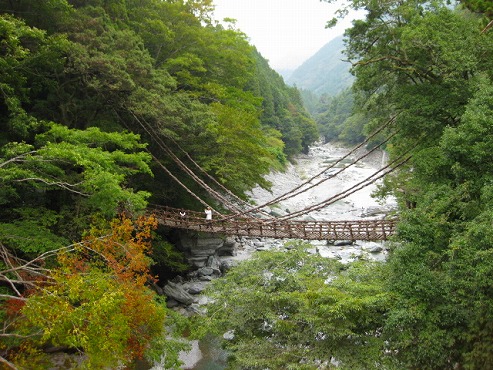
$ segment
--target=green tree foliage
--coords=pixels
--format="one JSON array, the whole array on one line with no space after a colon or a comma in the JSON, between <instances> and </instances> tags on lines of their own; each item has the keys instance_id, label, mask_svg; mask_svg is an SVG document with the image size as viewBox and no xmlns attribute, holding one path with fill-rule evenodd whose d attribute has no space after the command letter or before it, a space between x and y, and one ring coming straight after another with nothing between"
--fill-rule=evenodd
<instances>
[{"instance_id":1,"label":"green tree foliage","mask_svg":"<svg viewBox=\"0 0 493 370\"><path fill-rule=\"evenodd\" d=\"M278 105L275 112L281 117L277 125L270 124L263 116L263 105L269 98L264 87L275 74L248 43L245 35L233 27L224 27L211 20L211 0L177 1L147 0L0 0L0 243L1 255L0 278L5 285L0 293L22 303L34 283L11 271L10 266L27 264L28 269L51 269L57 267L56 251L81 238L92 223L110 219L121 212L136 216L145 209L149 200L162 204L197 206L163 169L164 165L196 193L203 197L208 195L184 173L170 156L171 152L192 167L188 154L212 175L240 196L257 184L268 186L263 177L271 168L282 168L287 157L300 152L316 139L315 125L303 109L297 91L276 80L275 91L283 98L269 101ZM93 315L96 321L107 312L120 312L128 293L105 279L107 272L91 271L89 275L100 289L95 289L100 295L79 297L87 306L96 305L99 299L115 301ZM69 303L75 307L80 303L70 297L77 286L88 287L81 278L68 281L62 274L58 276L59 291L51 292L60 308ZM81 347L89 353L101 345L89 328L84 340L67 332L56 332L62 346ZM183 268L180 258L168 250L169 246L161 234L158 271ZM115 334L115 349L121 352L122 347L117 342L129 332L122 326L122 331ZM32 318L50 308L33 305ZM43 330L56 330L50 327L58 318L51 316ZM115 329L123 318L115 313L115 322L108 324ZM70 326L70 315L63 319L62 331ZM5 300L1 315L5 314L10 303ZM115 289L115 295L104 295L106 289ZM48 333L45 340L55 340ZM260 72L268 78L258 79Z\"/></svg>"},{"instance_id":2,"label":"green tree foliage","mask_svg":"<svg viewBox=\"0 0 493 370\"><path fill-rule=\"evenodd\" d=\"M240 195L254 183L264 183L262 177L270 167L283 166L286 155L291 156L308 147L317 137L314 125L300 104L298 96L279 79L275 87L283 97L276 114L282 115L279 125L271 126L261 114L262 101L268 99L260 90L250 88L260 72L255 66L263 62L261 73L270 76L276 75L246 41L246 36L237 30L212 23L210 19L211 1L117 1L63 2L52 3L53 13L46 7L45 23L50 23L48 45L36 53L35 64L28 64L23 84L30 87L23 101L23 109L39 118L51 120L80 130L94 125L105 130L119 130L123 127L142 134L146 141L155 142L141 127L139 120L148 122L161 140L171 137L203 166L215 164L207 170ZM246 120L241 124L257 126L260 120L269 155L259 154L259 161L236 159L240 167L247 167L252 176L245 176L244 184L240 177L226 177L221 167L224 151L209 150L206 154L200 147L201 141L214 143L218 138L208 134L208 127L218 120L211 105L214 101L257 115L256 122ZM3 3L2 9L16 14L31 13L36 6L28 2ZM169 166L174 166L159 147L153 147L154 154ZM251 137L247 136L237 143L232 136L229 140L237 148L248 147ZM157 181L148 183L151 193L161 187ZM200 192L183 174L177 173L180 179ZM186 199L187 195L173 184L175 194ZM28 17L28 21L39 26L43 25ZM278 131L282 133L281 138L285 144L278 142Z\"/></svg>"},{"instance_id":3,"label":"green tree foliage","mask_svg":"<svg viewBox=\"0 0 493 370\"><path fill-rule=\"evenodd\" d=\"M367 9L366 18L355 22L348 32L348 55L355 63L353 71L357 79L354 87L364 98L367 118L372 128L394 113L399 115L390 130L397 133L388 147L393 159L413 148L412 158L393 175L386 179L386 188L398 198L402 206L399 234L389 261L390 271L388 286L397 303L388 313L383 332L400 367L418 369L488 368L492 366L491 325L491 296L489 288L491 241L491 154L491 116L492 76L491 72L492 34L485 28L483 18L462 8L454 9L446 2L391 2L353 1L351 7ZM474 9L479 2L466 2L471 10L487 13L487 9Z\"/></svg>"},{"instance_id":4,"label":"green tree foliage","mask_svg":"<svg viewBox=\"0 0 493 370\"><path fill-rule=\"evenodd\" d=\"M225 277L214 281L207 294L211 296L213 302L207 306L207 317L200 322L202 331L222 335L226 332L231 332L235 338L222 341L231 354L231 364L232 368L269 369L318 369L321 363L337 360L341 369L356 369L383 368L386 360L382 355L385 345L378 332L389 303L389 298L382 288L381 264L361 263L343 267L339 262L308 253L307 246L297 242L286 251L262 252L229 271Z\"/></svg>"},{"instance_id":5,"label":"green tree foliage","mask_svg":"<svg viewBox=\"0 0 493 370\"><path fill-rule=\"evenodd\" d=\"M464 6L474 12L482 13L483 14L487 17L491 19L493 15L493 5L490 1L484 0L460 0L460 3L464 4Z\"/></svg>"},{"instance_id":6,"label":"green tree foliage","mask_svg":"<svg viewBox=\"0 0 493 370\"><path fill-rule=\"evenodd\" d=\"M80 219L62 220L62 216L76 210L84 209L87 214L99 213L110 217L116 215L122 206L132 212L144 209L149 193L140 191L135 192L126 186L128 177L140 172L150 174L149 155L142 151L144 145L139 143L138 136L133 134L104 133L95 127L84 131L72 130L60 125L52 124L45 124L46 132L38 134L32 144L12 142L2 147L1 156L0 174L2 181L2 194L1 201L4 206L3 215L5 221L0 225L2 240L25 252L43 252L49 249L58 249L65 240L61 239L54 243L58 236L77 237L89 223ZM36 235L36 238L19 238L26 235ZM18 205L19 199L25 202L23 208ZM69 226L72 221L72 230L63 230Z\"/></svg>"},{"instance_id":7,"label":"green tree foliage","mask_svg":"<svg viewBox=\"0 0 493 370\"><path fill-rule=\"evenodd\" d=\"M309 146L318 138L318 131L315 123L310 117L303 105L300 93L297 89L286 86L281 76L272 70L268 65L267 61L255 50L255 64L257 72L249 82L248 89L256 95L262 96L262 114L260 118L263 125L281 132L283 141L285 145L284 151L289 158L298 153L307 151Z\"/></svg>"},{"instance_id":8,"label":"green tree foliage","mask_svg":"<svg viewBox=\"0 0 493 370\"><path fill-rule=\"evenodd\" d=\"M340 141L347 144L355 144L360 142L364 139L363 130L366 123L365 118L361 113L352 113L355 109L354 98L350 89L348 89L333 97L322 96L317 106L315 116L316 121L319 127L319 131L326 141Z\"/></svg>"}]
</instances>

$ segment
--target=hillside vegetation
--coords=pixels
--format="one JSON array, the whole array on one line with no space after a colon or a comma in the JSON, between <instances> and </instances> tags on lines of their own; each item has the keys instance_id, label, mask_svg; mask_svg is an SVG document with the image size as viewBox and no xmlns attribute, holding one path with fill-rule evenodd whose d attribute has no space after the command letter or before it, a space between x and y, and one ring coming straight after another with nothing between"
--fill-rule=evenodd
<instances>
[{"instance_id":1,"label":"hillside vegetation","mask_svg":"<svg viewBox=\"0 0 493 370\"><path fill-rule=\"evenodd\" d=\"M262 177L273 168L281 169L291 157L305 150L318 136L316 126L302 106L298 90L287 86L233 24L224 27L211 19L212 3L208 0L171 1L153 0L0 0L0 271L3 327L0 359L7 365L30 363L33 368L44 367L40 349L79 350L87 355L88 367L101 368L131 361L138 356L167 353L169 364L176 362L176 348L163 332L165 316L164 309L146 286L155 279L149 270L157 261L183 269L179 256L155 231L157 224L153 218L139 218L149 203L197 208L202 206L192 194L212 202L208 195L176 164L180 158L186 166L194 166L192 160L240 198L255 185L269 186ZM150 258L150 238L155 239L153 262ZM106 344L101 342L101 332L108 333Z\"/></svg>"},{"instance_id":2,"label":"hillside vegetation","mask_svg":"<svg viewBox=\"0 0 493 370\"><path fill-rule=\"evenodd\" d=\"M288 84L296 86L300 89L304 90L308 90L318 96L325 95L334 96L351 86L354 80L354 78L349 71L351 66L343 53L345 48L343 36L338 36L326 44L316 53L295 70L286 80Z\"/></svg>"}]
</instances>

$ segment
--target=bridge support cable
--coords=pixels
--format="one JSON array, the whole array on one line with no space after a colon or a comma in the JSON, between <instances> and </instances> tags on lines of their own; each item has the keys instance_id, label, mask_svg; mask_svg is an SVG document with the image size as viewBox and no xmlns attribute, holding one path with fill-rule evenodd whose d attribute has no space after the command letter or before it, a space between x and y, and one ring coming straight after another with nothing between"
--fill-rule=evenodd
<instances>
[{"instance_id":1,"label":"bridge support cable","mask_svg":"<svg viewBox=\"0 0 493 370\"><path fill-rule=\"evenodd\" d=\"M162 164L157 157L156 157L149 151L148 151L158 165L176 182L186 191L194 198L200 202L200 203L206 207L210 207L216 212L218 212L212 208L209 204L204 201L192 191L175 176L171 173L167 167Z\"/></svg>"},{"instance_id":2,"label":"bridge support cable","mask_svg":"<svg viewBox=\"0 0 493 370\"><path fill-rule=\"evenodd\" d=\"M412 156L410 155L406 156L414 147L404 154L394 160L386 166L384 167L365 179L340 193L337 194L323 201L298 211L293 212L288 215L277 218L283 220L289 220L326 207L329 205L334 203L339 200L343 199L352 194L372 184L398 168L410 160Z\"/></svg>"},{"instance_id":3,"label":"bridge support cable","mask_svg":"<svg viewBox=\"0 0 493 370\"><path fill-rule=\"evenodd\" d=\"M227 188L216 179L212 176L206 171L190 156L188 152L183 149L172 137L168 137L195 167L215 184L222 190L225 192L238 203L247 209L242 210L241 214L245 214L250 213L257 212L268 218L273 218L273 216L266 212L261 209L257 209L257 206L253 211L253 206L244 200L239 197Z\"/></svg>"},{"instance_id":4,"label":"bridge support cable","mask_svg":"<svg viewBox=\"0 0 493 370\"><path fill-rule=\"evenodd\" d=\"M319 181L312 184L305 188L299 186L294 189L288 193L286 193L267 203L268 205L294 197L311 189L323 183L336 177L343 172L371 154L381 146L389 141L396 133L395 133L390 136L384 141L380 144L368 152L358 158L346 166L342 168L336 172ZM305 181L304 185L308 184Z\"/></svg>"},{"instance_id":5,"label":"bridge support cable","mask_svg":"<svg viewBox=\"0 0 493 370\"><path fill-rule=\"evenodd\" d=\"M303 189L303 187L333 168L350 156L364 145L366 144L374 137L394 122L398 115L399 114L395 114L379 128L372 133L367 139L358 145L345 155L332 164L288 192L281 195L265 203L256 206L245 212L243 212L239 215L245 215L251 212L254 212L283 200L286 200L305 192L337 176L344 171L368 156L390 140L390 139L398 133L396 131L388 137L385 140L365 154L357 158L348 165L331 175ZM233 216L225 217L228 218L232 218Z\"/></svg>"},{"instance_id":6,"label":"bridge support cable","mask_svg":"<svg viewBox=\"0 0 493 370\"><path fill-rule=\"evenodd\" d=\"M164 142L154 130L150 124L144 119L143 120L147 124L145 124L137 117L133 111L129 109L129 111L135 119L147 133L158 145L163 151L167 153L176 164L187 174L200 186L209 193L212 197L225 206L231 211L238 213L243 211L237 207L224 197L206 184L205 182L186 166L172 151ZM152 157L156 158L155 156Z\"/></svg>"},{"instance_id":7,"label":"bridge support cable","mask_svg":"<svg viewBox=\"0 0 493 370\"><path fill-rule=\"evenodd\" d=\"M200 203L206 207L210 207L210 205L204 201L191 190L175 176L172 173L158 158L151 153L149 149L145 150L150 154L153 159L168 175L188 193L195 199L200 202ZM131 131L127 124L125 122L120 116L116 110L114 110L114 112L123 125L130 131ZM213 211L217 212L216 210ZM212 206L211 209L213 209Z\"/></svg>"},{"instance_id":8,"label":"bridge support cable","mask_svg":"<svg viewBox=\"0 0 493 370\"><path fill-rule=\"evenodd\" d=\"M292 219L296 217L302 216L311 212L319 210L328 206L334 203L339 200L343 199L356 192L370 185L393 171L398 167L394 168L388 169L380 175L370 180L368 178L363 182L361 182L354 186L348 189L344 192L339 194L324 201L316 204L312 206L295 212L293 212L288 215L278 218L281 220L287 220ZM412 156L408 156L406 159L399 163L399 165L406 163Z\"/></svg>"},{"instance_id":9,"label":"bridge support cable","mask_svg":"<svg viewBox=\"0 0 493 370\"><path fill-rule=\"evenodd\" d=\"M284 194L285 199L289 199L285 196L292 193L301 188L305 185L308 184L328 171L352 155L358 150L365 145L372 139L382 131L395 122L395 120L399 114L395 114L387 121L380 127L376 130L361 143L352 149L345 155L332 164L313 176L307 180L302 184L297 186L288 193ZM392 134L389 137L366 154L359 157L353 161L347 166L345 168L349 167L355 164L364 158L368 156L374 151L390 140L396 133Z\"/></svg>"}]
</instances>

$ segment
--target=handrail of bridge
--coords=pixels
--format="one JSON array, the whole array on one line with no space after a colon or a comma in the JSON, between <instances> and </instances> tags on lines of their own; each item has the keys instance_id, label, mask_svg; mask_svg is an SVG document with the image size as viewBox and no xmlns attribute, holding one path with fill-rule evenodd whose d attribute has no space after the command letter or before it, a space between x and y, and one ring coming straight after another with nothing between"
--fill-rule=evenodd
<instances>
[{"instance_id":1,"label":"handrail of bridge","mask_svg":"<svg viewBox=\"0 0 493 370\"><path fill-rule=\"evenodd\" d=\"M312 240L386 240L396 232L397 219L346 220L329 221L277 220L268 219L262 220L244 217L206 220L205 213L182 209L178 209L165 206L160 206L152 209L162 224L170 227L230 235L257 237L284 238L290 238Z\"/></svg>"}]
</instances>

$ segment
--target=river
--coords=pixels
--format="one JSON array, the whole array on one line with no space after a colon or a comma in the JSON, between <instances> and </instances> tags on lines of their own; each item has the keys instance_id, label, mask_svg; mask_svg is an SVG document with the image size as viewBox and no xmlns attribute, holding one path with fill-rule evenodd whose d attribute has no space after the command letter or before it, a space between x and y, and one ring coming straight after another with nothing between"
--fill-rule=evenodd
<instances>
[{"instance_id":1,"label":"river","mask_svg":"<svg viewBox=\"0 0 493 370\"><path fill-rule=\"evenodd\" d=\"M289 165L285 172L277 172L269 174L267 178L273 185L270 191L259 188L253 189L250 194L251 198L258 204L263 204L284 194L303 183L333 164L348 153L349 149L330 143L313 146L307 154L297 156L295 163ZM323 201L351 187L370 176L385 165L385 153L380 151L371 154L361 162L349 167L338 175L294 197L278 203L271 210L277 213L286 214L300 210ZM324 208L302 217L317 220L354 220L384 217L382 212L395 207L395 201L387 198L383 203L376 200L371 195L376 189L378 183L374 183ZM199 343L194 340L192 351L180 355L185 364L181 369L194 370L221 370L226 368L226 355L219 348L214 339L209 338ZM329 244L324 241L311 241L315 251L328 258L336 258L346 263L365 254L366 258L381 260L385 259L386 252L381 243L367 242L357 242L351 245L340 246ZM330 175L351 163L353 159L363 155L361 150L359 153L338 164L321 177ZM254 252L255 248L244 248L238 252L235 258L239 260L248 258ZM278 247L284 241L274 240L263 240L264 244L268 247ZM151 370L161 370L160 366L155 366ZM319 183L319 178L311 183Z\"/></svg>"}]
</instances>

